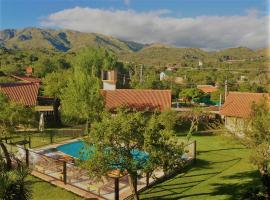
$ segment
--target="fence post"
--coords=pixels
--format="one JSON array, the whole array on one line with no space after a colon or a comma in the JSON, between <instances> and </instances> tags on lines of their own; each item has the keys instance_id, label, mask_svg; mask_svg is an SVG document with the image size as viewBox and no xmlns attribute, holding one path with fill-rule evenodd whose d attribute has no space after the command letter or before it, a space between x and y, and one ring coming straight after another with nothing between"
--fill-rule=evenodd
<instances>
[{"instance_id":1,"label":"fence post","mask_svg":"<svg viewBox=\"0 0 270 200\"><path fill-rule=\"evenodd\" d=\"M146 186L149 186L149 181L150 175L148 171L146 174Z\"/></svg>"},{"instance_id":2,"label":"fence post","mask_svg":"<svg viewBox=\"0 0 270 200\"><path fill-rule=\"evenodd\" d=\"M50 143L53 144L53 130L48 131L50 132Z\"/></svg>"},{"instance_id":3,"label":"fence post","mask_svg":"<svg viewBox=\"0 0 270 200\"><path fill-rule=\"evenodd\" d=\"M115 185L115 200L119 200L119 179L117 176L115 179L114 177Z\"/></svg>"},{"instance_id":4,"label":"fence post","mask_svg":"<svg viewBox=\"0 0 270 200\"><path fill-rule=\"evenodd\" d=\"M26 166L29 167L29 150L27 149L25 149L26 155Z\"/></svg>"},{"instance_id":5,"label":"fence post","mask_svg":"<svg viewBox=\"0 0 270 200\"><path fill-rule=\"evenodd\" d=\"M67 182L67 170L66 161L63 161L63 181L65 185Z\"/></svg>"},{"instance_id":6,"label":"fence post","mask_svg":"<svg viewBox=\"0 0 270 200\"><path fill-rule=\"evenodd\" d=\"M32 148L31 141L31 136L29 136L29 148Z\"/></svg>"},{"instance_id":7,"label":"fence post","mask_svg":"<svg viewBox=\"0 0 270 200\"><path fill-rule=\"evenodd\" d=\"M194 144L194 163L196 163L196 159L197 149L197 143L195 139Z\"/></svg>"}]
</instances>

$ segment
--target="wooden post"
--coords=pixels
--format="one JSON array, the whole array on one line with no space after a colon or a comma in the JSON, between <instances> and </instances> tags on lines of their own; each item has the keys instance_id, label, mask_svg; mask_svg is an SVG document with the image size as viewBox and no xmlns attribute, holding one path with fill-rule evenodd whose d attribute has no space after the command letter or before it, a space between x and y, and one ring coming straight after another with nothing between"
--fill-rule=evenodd
<instances>
[{"instance_id":1,"label":"wooden post","mask_svg":"<svg viewBox=\"0 0 270 200\"><path fill-rule=\"evenodd\" d=\"M67 172L66 161L63 161L63 181L65 185L67 182Z\"/></svg>"},{"instance_id":2,"label":"wooden post","mask_svg":"<svg viewBox=\"0 0 270 200\"><path fill-rule=\"evenodd\" d=\"M118 178L114 178L115 184L115 200L119 200L119 178L117 177Z\"/></svg>"},{"instance_id":3,"label":"wooden post","mask_svg":"<svg viewBox=\"0 0 270 200\"><path fill-rule=\"evenodd\" d=\"M27 149L25 149L26 155L26 166L29 167L29 150Z\"/></svg>"},{"instance_id":4,"label":"wooden post","mask_svg":"<svg viewBox=\"0 0 270 200\"><path fill-rule=\"evenodd\" d=\"M135 176L134 182L134 186L136 193L137 191L137 173Z\"/></svg>"},{"instance_id":5,"label":"wooden post","mask_svg":"<svg viewBox=\"0 0 270 200\"><path fill-rule=\"evenodd\" d=\"M150 175L148 171L146 174L146 186L149 186L149 183Z\"/></svg>"},{"instance_id":6,"label":"wooden post","mask_svg":"<svg viewBox=\"0 0 270 200\"><path fill-rule=\"evenodd\" d=\"M195 139L194 144L194 163L196 163L196 159L197 149L197 143Z\"/></svg>"},{"instance_id":7,"label":"wooden post","mask_svg":"<svg viewBox=\"0 0 270 200\"><path fill-rule=\"evenodd\" d=\"M31 143L31 136L29 136L29 148L32 148Z\"/></svg>"},{"instance_id":8,"label":"wooden post","mask_svg":"<svg viewBox=\"0 0 270 200\"><path fill-rule=\"evenodd\" d=\"M53 131L51 129L50 134L50 142L52 145L53 141Z\"/></svg>"}]
</instances>

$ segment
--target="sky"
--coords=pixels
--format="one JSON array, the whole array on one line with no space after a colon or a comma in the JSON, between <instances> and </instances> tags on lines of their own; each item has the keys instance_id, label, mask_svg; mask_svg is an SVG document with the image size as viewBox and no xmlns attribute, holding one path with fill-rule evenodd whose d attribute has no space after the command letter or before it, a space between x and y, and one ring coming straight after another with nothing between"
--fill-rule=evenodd
<instances>
[{"instance_id":1,"label":"sky","mask_svg":"<svg viewBox=\"0 0 270 200\"><path fill-rule=\"evenodd\" d=\"M220 49L232 47L243 46L255 49L264 47L269 44L270 20L269 10L270 6L268 0L0 0L0 29L34 27L60 29L68 29L86 32L95 32L113 36L120 39L134 41L144 43L162 43L174 46L183 47L197 47L207 49Z\"/></svg>"}]
</instances>

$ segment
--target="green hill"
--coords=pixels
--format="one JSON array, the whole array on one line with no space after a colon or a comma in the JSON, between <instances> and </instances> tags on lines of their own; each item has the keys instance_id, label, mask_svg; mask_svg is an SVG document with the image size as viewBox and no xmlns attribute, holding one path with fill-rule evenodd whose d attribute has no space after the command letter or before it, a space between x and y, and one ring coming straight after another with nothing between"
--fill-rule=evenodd
<instances>
[{"instance_id":1,"label":"green hill","mask_svg":"<svg viewBox=\"0 0 270 200\"><path fill-rule=\"evenodd\" d=\"M33 28L28 28L24 29L17 29L19 30L11 29L7 29L0 32L0 45L9 48L33 50L46 49L51 50L55 50L64 52L71 51L75 51L81 48L86 46L99 47L103 47L111 50L115 52L130 52L137 51L144 47L144 45L139 43L120 40L112 37L94 33L83 33L75 31L65 30L56 30Z\"/></svg>"}]
</instances>

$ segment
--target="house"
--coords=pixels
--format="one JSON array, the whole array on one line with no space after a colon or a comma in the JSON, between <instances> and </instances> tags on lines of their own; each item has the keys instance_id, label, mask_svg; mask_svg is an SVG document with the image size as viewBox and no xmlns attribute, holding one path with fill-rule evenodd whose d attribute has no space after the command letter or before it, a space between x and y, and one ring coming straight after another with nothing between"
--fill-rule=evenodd
<instances>
[{"instance_id":1,"label":"house","mask_svg":"<svg viewBox=\"0 0 270 200\"><path fill-rule=\"evenodd\" d=\"M104 99L106 109L111 111L122 106L127 106L133 109L139 110L143 110L147 109L152 110L158 110L163 111L171 108L171 90L162 90L140 89L116 89L117 72L115 69L110 71L102 71L103 85L103 89L101 93Z\"/></svg>"},{"instance_id":2,"label":"house","mask_svg":"<svg viewBox=\"0 0 270 200\"><path fill-rule=\"evenodd\" d=\"M197 85L197 88L203 91L204 93L209 94L213 93L214 92L218 91L218 88L216 86L210 85Z\"/></svg>"},{"instance_id":3,"label":"house","mask_svg":"<svg viewBox=\"0 0 270 200\"><path fill-rule=\"evenodd\" d=\"M0 92L1 92L7 96L10 101L23 104L25 106L36 106L37 104L37 98L39 89L39 85L34 83L27 83L19 82L16 82L12 83L0 83Z\"/></svg>"},{"instance_id":4,"label":"house","mask_svg":"<svg viewBox=\"0 0 270 200\"><path fill-rule=\"evenodd\" d=\"M257 103L261 101L263 98L267 98L270 103L269 94L265 93L259 93L237 92L230 92L226 98L224 105L223 104L220 111L220 115L222 115L225 119L225 127L230 131L237 134L237 135L242 136L241 131L244 129L246 120L249 116L251 112L251 107L253 103Z\"/></svg>"}]
</instances>

